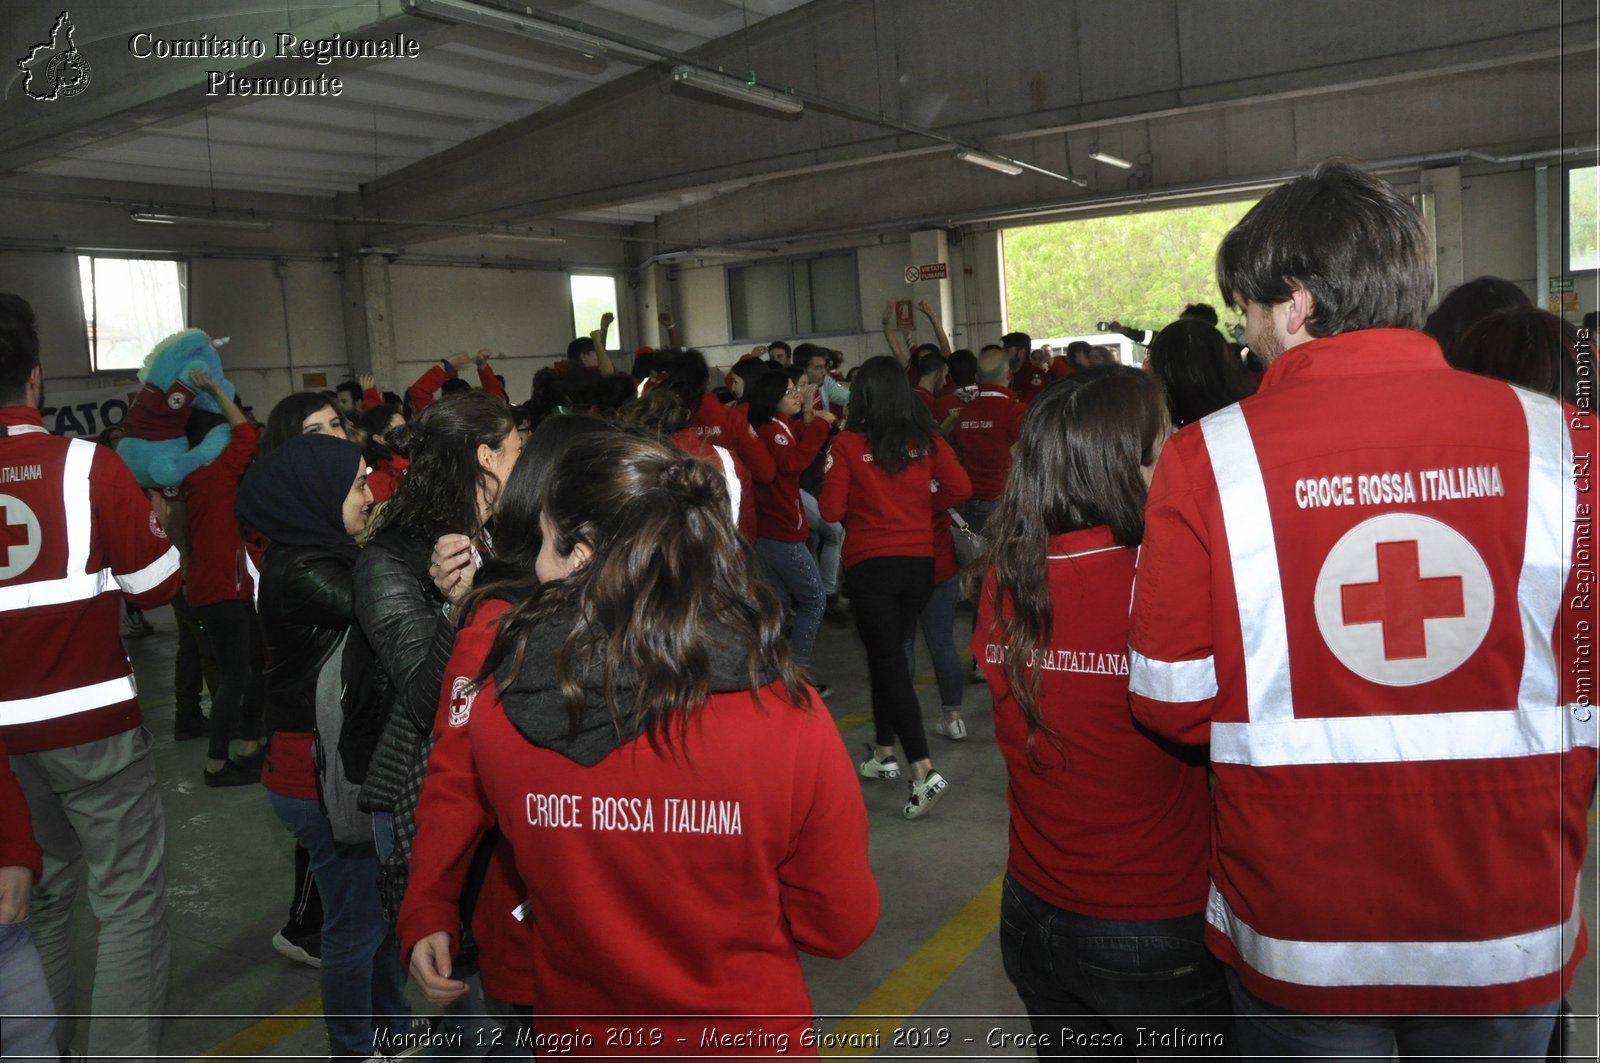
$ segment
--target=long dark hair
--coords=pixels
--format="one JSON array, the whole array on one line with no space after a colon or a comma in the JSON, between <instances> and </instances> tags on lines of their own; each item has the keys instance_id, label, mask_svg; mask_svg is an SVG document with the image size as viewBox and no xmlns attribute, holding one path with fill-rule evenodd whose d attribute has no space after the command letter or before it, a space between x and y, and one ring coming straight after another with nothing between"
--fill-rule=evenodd
<instances>
[{"instance_id":1,"label":"long dark hair","mask_svg":"<svg viewBox=\"0 0 1600 1063\"><path fill-rule=\"evenodd\" d=\"M391 501L381 510L366 534L369 539L393 527L431 544L443 533L460 533L475 537L482 529L477 506L477 487L494 478L477 463L477 447L483 444L497 450L515 427L510 408L503 400L477 390L436 400L398 433L412 460Z\"/></svg>"},{"instance_id":2,"label":"long dark hair","mask_svg":"<svg viewBox=\"0 0 1600 1063\"><path fill-rule=\"evenodd\" d=\"M692 415L702 401L711 375L703 353L696 349L687 348L670 352L664 359L658 360L658 366L666 373L664 384L678 394Z\"/></svg>"},{"instance_id":3,"label":"long dark hair","mask_svg":"<svg viewBox=\"0 0 1600 1063\"><path fill-rule=\"evenodd\" d=\"M1448 360L1457 368L1507 381L1577 405L1579 331L1573 325L1551 312L1529 306L1523 308L1498 311L1481 319L1467 331Z\"/></svg>"},{"instance_id":4,"label":"long dark hair","mask_svg":"<svg viewBox=\"0 0 1600 1063\"><path fill-rule=\"evenodd\" d=\"M708 463L632 433L591 433L574 442L556 466L543 500L543 511L555 533L554 549L566 557L582 542L592 552L588 561L567 577L544 585L538 594L505 614L482 674L493 674L505 660L520 674L530 632L565 611L576 611L568 637L554 663L575 732L585 703L577 675L594 667L603 676L603 698L620 730L648 734L656 749L670 743L673 733L686 734L689 718L708 699L712 669L711 646L732 643L744 648L751 692L760 690L762 674L776 674L784 680L786 700L796 705L809 704L782 629L782 614L777 601L754 574L734 523L723 475ZM637 677L637 697L626 728L616 695L619 674L625 669Z\"/></svg>"},{"instance_id":5,"label":"long dark hair","mask_svg":"<svg viewBox=\"0 0 1600 1063\"><path fill-rule=\"evenodd\" d=\"M485 597L503 597L512 601L522 601L539 586L533 567L544 541L540 521L543 497L559 461L576 441L591 433L618 431L613 423L584 414L558 414L544 419L530 436L501 491L491 527L495 548L493 556L486 557L474 580L474 587L456 614L463 623Z\"/></svg>"},{"instance_id":6,"label":"long dark hair","mask_svg":"<svg viewBox=\"0 0 1600 1063\"><path fill-rule=\"evenodd\" d=\"M1531 309L1533 304L1524 291L1511 280L1485 275L1455 286L1446 293L1436 308L1427 318L1422 329L1439 343L1447 361L1460 368L1456 353L1464 338L1473 326L1491 314L1503 310Z\"/></svg>"},{"instance_id":7,"label":"long dark hair","mask_svg":"<svg viewBox=\"0 0 1600 1063\"><path fill-rule=\"evenodd\" d=\"M1254 392L1254 385L1241 360L1231 349L1215 327L1196 317L1184 317L1168 325L1155 336L1149 350L1149 368L1165 385L1173 426L1181 427L1238 401Z\"/></svg>"},{"instance_id":8,"label":"long dark hair","mask_svg":"<svg viewBox=\"0 0 1600 1063\"><path fill-rule=\"evenodd\" d=\"M770 367L746 385L745 398L749 423L753 428L758 428L772 421L791 386L790 372L780 367Z\"/></svg>"},{"instance_id":9,"label":"long dark hair","mask_svg":"<svg viewBox=\"0 0 1600 1063\"><path fill-rule=\"evenodd\" d=\"M932 450L937 429L925 404L914 396L903 365L892 356L876 356L863 363L852 385L845 429L865 433L874 463L890 475L904 469L912 458L921 458Z\"/></svg>"},{"instance_id":10,"label":"long dark hair","mask_svg":"<svg viewBox=\"0 0 1600 1063\"><path fill-rule=\"evenodd\" d=\"M1005 488L984 529L990 541L981 558L964 575L964 590L975 601L987 589L1000 642L1007 648L1004 666L1008 686L1028 723L1028 758L1037 767L1036 740L1041 730L1058 750L1061 738L1047 723L1037 701L1041 675L1034 654L1050 639L1054 614L1045 573L1049 537L1107 524L1119 546L1137 546L1142 539L1146 486L1139 467L1153 463L1157 444L1168 424L1160 381L1142 370L1122 366L1084 371L1054 383L1040 394L1025 416ZM985 572L993 576L985 588Z\"/></svg>"},{"instance_id":11,"label":"long dark hair","mask_svg":"<svg viewBox=\"0 0 1600 1063\"><path fill-rule=\"evenodd\" d=\"M289 395L275 404L268 416L265 429L260 438L256 452L256 457L262 457L291 438L304 434L303 424L307 417L326 407L333 407L337 413L337 404L320 391L301 391Z\"/></svg>"}]
</instances>

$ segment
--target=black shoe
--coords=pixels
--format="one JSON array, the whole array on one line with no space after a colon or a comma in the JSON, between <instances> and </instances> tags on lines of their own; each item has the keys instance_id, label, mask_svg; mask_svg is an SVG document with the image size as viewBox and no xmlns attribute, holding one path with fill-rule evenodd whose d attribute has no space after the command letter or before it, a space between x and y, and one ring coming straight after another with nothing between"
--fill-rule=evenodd
<instances>
[{"instance_id":1,"label":"black shoe","mask_svg":"<svg viewBox=\"0 0 1600 1063\"><path fill-rule=\"evenodd\" d=\"M254 771L259 774L263 766L266 753L264 747L258 747L256 752L248 756L242 756L230 755L230 762L238 765L243 768Z\"/></svg>"},{"instance_id":2,"label":"black shoe","mask_svg":"<svg viewBox=\"0 0 1600 1063\"><path fill-rule=\"evenodd\" d=\"M209 787L228 787L258 784L260 780L260 772L259 767L252 769L231 758L224 763L223 767L215 771L207 770L203 772L204 784Z\"/></svg>"},{"instance_id":3,"label":"black shoe","mask_svg":"<svg viewBox=\"0 0 1600 1063\"><path fill-rule=\"evenodd\" d=\"M192 717L181 714L175 718L173 737L174 741L181 742L206 737L208 733L208 722L203 715L197 713Z\"/></svg>"}]
</instances>

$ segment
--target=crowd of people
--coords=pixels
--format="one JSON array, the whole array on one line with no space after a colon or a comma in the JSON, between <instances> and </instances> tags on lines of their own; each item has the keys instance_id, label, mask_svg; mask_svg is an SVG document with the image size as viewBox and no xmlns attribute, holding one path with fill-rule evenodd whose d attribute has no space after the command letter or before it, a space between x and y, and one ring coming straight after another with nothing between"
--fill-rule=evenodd
<instances>
[{"instance_id":1,"label":"crowd of people","mask_svg":"<svg viewBox=\"0 0 1600 1063\"><path fill-rule=\"evenodd\" d=\"M1387 183L1332 163L1272 191L1226 235L1216 259L1220 296L1246 317L1241 346L1203 303L1135 338L1149 346L1144 367L1113 365L1087 344L1057 355L1015 332L978 351L955 350L925 303L936 344L884 330L890 350L844 373L839 353L805 342L757 347L719 380L696 349L641 350L625 371L606 352L610 314L512 408L486 351L447 357L399 396L368 377L281 400L259 428L215 379L191 378L221 412L192 414L191 436L226 425L227 447L169 495L141 492L115 452L43 432L38 334L24 299L0 295L0 610L0 953L6 1055L54 1058L72 1040L71 914L82 878L100 925L88 1054L155 1057L169 961L155 768L118 627L120 604L177 606L176 739L207 737L206 786L259 785L299 849L279 952L320 967L330 1055L357 1061L406 1042L408 974L446 1026L508 1048L673 1056L682 1036L706 1055L800 1054L812 1009L798 954L845 957L870 937L879 915L860 779L906 785L903 817L918 821L959 788L936 767L914 678L919 631L939 690L938 738L966 741L965 687L986 681L1009 784L1010 844L1000 911L1001 954L1044 1057L1153 1044L1199 1056L1544 1055L1586 941L1575 898L1600 743L1592 713L1592 339L1493 277L1459 286L1428 316L1433 258L1419 214ZM823 623L854 626L868 673L874 740L852 761L827 708L831 678L814 650ZM640 1043L605 1043L613 1015L656 1016ZM747 1016L739 1043L706 1044L706 1015ZM964 606L973 612L969 670L955 634Z\"/></svg>"}]
</instances>

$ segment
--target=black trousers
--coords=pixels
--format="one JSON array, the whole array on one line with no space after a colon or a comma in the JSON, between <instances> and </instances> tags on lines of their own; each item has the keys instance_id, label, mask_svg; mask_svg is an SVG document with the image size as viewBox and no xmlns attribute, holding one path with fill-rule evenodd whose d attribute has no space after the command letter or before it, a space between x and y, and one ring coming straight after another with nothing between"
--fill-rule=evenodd
<instances>
[{"instance_id":1,"label":"black trousers","mask_svg":"<svg viewBox=\"0 0 1600 1063\"><path fill-rule=\"evenodd\" d=\"M202 683L215 699L221 684L216 661L204 643L199 623L181 590L172 603L178 626L174 673L175 717L181 722L193 725L203 724L204 720L201 704Z\"/></svg>"},{"instance_id":2,"label":"black trousers","mask_svg":"<svg viewBox=\"0 0 1600 1063\"><path fill-rule=\"evenodd\" d=\"M212 759L226 759L229 754L229 742L233 740L259 740L262 734L263 690L262 678L263 658L262 640L254 607L249 600L227 600L190 608L200 623L203 636L219 666L219 687L214 691L209 733L208 756Z\"/></svg>"},{"instance_id":3,"label":"black trousers","mask_svg":"<svg viewBox=\"0 0 1600 1063\"><path fill-rule=\"evenodd\" d=\"M933 564L932 557L880 557L863 560L845 571L845 585L858 633L866 652L877 745L891 748L897 737L909 762L930 757L918 700L905 651L905 644L913 635L920 616L932 592Z\"/></svg>"}]
</instances>

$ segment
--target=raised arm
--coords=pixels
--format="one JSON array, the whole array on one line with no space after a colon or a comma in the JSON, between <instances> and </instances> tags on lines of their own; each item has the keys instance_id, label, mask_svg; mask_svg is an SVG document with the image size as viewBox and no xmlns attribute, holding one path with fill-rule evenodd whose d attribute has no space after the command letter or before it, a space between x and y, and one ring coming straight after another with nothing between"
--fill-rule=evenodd
<instances>
[{"instance_id":1,"label":"raised arm","mask_svg":"<svg viewBox=\"0 0 1600 1063\"><path fill-rule=\"evenodd\" d=\"M894 327L892 323L894 318L894 305L892 301L885 304L882 321L883 333L891 352L903 365L909 362L909 353L903 337Z\"/></svg>"},{"instance_id":2,"label":"raised arm","mask_svg":"<svg viewBox=\"0 0 1600 1063\"><path fill-rule=\"evenodd\" d=\"M943 355L947 358L954 352L948 336L941 322L934 311L926 301L920 301L917 308L927 317L933 329Z\"/></svg>"},{"instance_id":3,"label":"raised arm","mask_svg":"<svg viewBox=\"0 0 1600 1063\"><path fill-rule=\"evenodd\" d=\"M590 336L594 344L597 368L602 376L608 376L615 375L618 371L607 352L607 334L611 325L615 319L615 315L606 311L602 315L599 328L591 332Z\"/></svg>"},{"instance_id":4,"label":"raised arm","mask_svg":"<svg viewBox=\"0 0 1600 1063\"><path fill-rule=\"evenodd\" d=\"M481 389L488 393L504 400L506 396L497 376L488 363L495 353L488 349L480 349L473 359L477 365Z\"/></svg>"}]
</instances>

